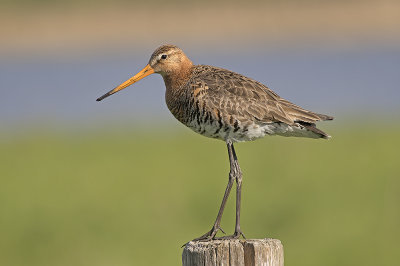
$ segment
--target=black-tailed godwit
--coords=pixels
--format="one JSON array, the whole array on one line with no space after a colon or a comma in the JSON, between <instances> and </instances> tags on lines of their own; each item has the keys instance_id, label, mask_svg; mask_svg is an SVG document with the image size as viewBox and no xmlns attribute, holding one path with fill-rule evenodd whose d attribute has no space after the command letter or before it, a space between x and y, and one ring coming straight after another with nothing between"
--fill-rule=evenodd
<instances>
[{"instance_id":1,"label":"black-tailed godwit","mask_svg":"<svg viewBox=\"0 0 400 266\"><path fill-rule=\"evenodd\" d=\"M226 69L205 65L194 65L181 49L173 45L163 45L155 50L145 68L131 78L97 99L99 101L129 86L152 73L162 74L166 87L166 102L169 109L176 119L194 131L205 136L222 140L226 142L230 164L229 179L217 217L210 231L195 240L211 240L216 238L217 231L221 230L220 224L225 205L234 182L236 180L236 223L233 235L223 237L223 239L244 237L240 227L240 215L242 175L238 162L233 143L237 142L254 140L269 135L275 135L326 139L330 136L316 127L315 122L322 120L332 120L333 117L308 111L282 98L266 86L252 79Z\"/></svg>"}]
</instances>

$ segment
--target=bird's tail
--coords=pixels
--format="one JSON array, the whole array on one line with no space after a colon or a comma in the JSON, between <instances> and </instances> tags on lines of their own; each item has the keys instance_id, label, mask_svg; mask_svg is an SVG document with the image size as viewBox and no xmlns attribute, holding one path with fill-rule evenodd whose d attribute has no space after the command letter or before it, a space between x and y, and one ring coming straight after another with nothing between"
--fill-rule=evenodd
<instances>
[{"instance_id":1,"label":"bird's tail","mask_svg":"<svg viewBox=\"0 0 400 266\"><path fill-rule=\"evenodd\" d=\"M322 114L314 113L316 115L323 121L329 120L333 120L334 118L334 117L327 115Z\"/></svg>"},{"instance_id":2,"label":"bird's tail","mask_svg":"<svg viewBox=\"0 0 400 266\"><path fill-rule=\"evenodd\" d=\"M317 128L315 124L314 123L300 122L296 122L298 123L308 130L314 133L322 138L327 139L331 138L332 137L323 131ZM331 120L334 118L332 117L326 116L332 119L323 119L326 120Z\"/></svg>"}]
</instances>

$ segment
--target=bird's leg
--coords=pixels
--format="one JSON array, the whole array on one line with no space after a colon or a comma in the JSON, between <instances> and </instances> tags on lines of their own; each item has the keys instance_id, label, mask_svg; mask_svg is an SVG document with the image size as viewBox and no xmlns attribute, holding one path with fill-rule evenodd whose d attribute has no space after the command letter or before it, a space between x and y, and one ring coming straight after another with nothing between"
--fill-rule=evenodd
<instances>
[{"instance_id":1,"label":"bird's leg","mask_svg":"<svg viewBox=\"0 0 400 266\"><path fill-rule=\"evenodd\" d=\"M222 237L218 239L236 239L240 237L241 236L245 237L240 228L240 216L241 198L242 176L242 172L239 165L236 154L233 144L229 139L227 142L229 155L230 159L230 176L232 176L235 178L237 186L236 189L236 216L235 231L233 235Z\"/></svg>"},{"instance_id":2,"label":"bird's leg","mask_svg":"<svg viewBox=\"0 0 400 266\"><path fill-rule=\"evenodd\" d=\"M239 165L236 154L233 144L232 145L232 149L233 153L235 170L237 187L236 188L236 219L234 237L240 238L238 237L242 236L245 238L245 237L243 233L240 228L240 219L241 199L242 178L242 172Z\"/></svg>"},{"instance_id":3,"label":"bird's leg","mask_svg":"<svg viewBox=\"0 0 400 266\"><path fill-rule=\"evenodd\" d=\"M225 192L217 217L211 230L205 234L197 238L192 240L193 241L205 241L214 239L216 235L219 230L224 231L220 228L220 224L224 209L231 190L233 183L236 178L233 165L235 160L236 155L234 151L232 142L228 139L227 144L228 152L230 164L230 170L228 183ZM239 210L240 208L240 201L239 203ZM240 230L240 224L239 226L239 232ZM239 215L239 220L240 218L240 213ZM240 172L240 167L239 170Z\"/></svg>"}]
</instances>

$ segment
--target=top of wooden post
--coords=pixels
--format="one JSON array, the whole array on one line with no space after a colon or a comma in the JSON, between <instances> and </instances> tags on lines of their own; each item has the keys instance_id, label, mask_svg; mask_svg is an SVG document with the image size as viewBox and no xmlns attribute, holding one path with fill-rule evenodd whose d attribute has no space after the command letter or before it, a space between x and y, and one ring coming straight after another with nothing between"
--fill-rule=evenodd
<instances>
[{"instance_id":1,"label":"top of wooden post","mask_svg":"<svg viewBox=\"0 0 400 266\"><path fill-rule=\"evenodd\" d=\"M183 266L215 266L219 265L240 266L284 266L284 258L283 247L280 240L268 238L265 239L259 239L237 240L239 239L227 240L197 241L188 243L183 250L182 259Z\"/></svg>"}]
</instances>

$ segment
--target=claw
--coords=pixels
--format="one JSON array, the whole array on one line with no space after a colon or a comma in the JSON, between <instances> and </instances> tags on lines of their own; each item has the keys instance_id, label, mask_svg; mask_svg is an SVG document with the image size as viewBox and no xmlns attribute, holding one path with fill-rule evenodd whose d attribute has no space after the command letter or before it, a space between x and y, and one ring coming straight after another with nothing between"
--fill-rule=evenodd
<instances>
[{"instance_id":1,"label":"claw","mask_svg":"<svg viewBox=\"0 0 400 266\"><path fill-rule=\"evenodd\" d=\"M220 240L225 240L234 239L238 239L242 236L245 240L246 239L245 234L244 236L243 232L239 231L240 232L236 232L232 235L226 236L215 238L213 239Z\"/></svg>"},{"instance_id":2,"label":"claw","mask_svg":"<svg viewBox=\"0 0 400 266\"><path fill-rule=\"evenodd\" d=\"M225 234L225 233L221 227L219 226L214 225L210 231L199 237L192 240L193 241L200 241L204 242L216 239L215 237L218 231L220 231ZM182 247L183 247L190 242L186 242Z\"/></svg>"},{"instance_id":3,"label":"claw","mask_svg":"<svg viewBox=\"0 0 400 266\"><path fill-rule=\"evenodd\" d=\"M217 226L213 226L213 227L210 231L203 235L199 237L192 240L193 241L197 241L204 242L214 240L223 240L234 239L238 239L242 236L245 240L246 238L242 231L235 232L233 235L219 237L215 237L218 231L220 231L224 233L225 234L221 227ZM182 245L182 247L186 246L190 241Z\"/></svg>"}]
</instances>

